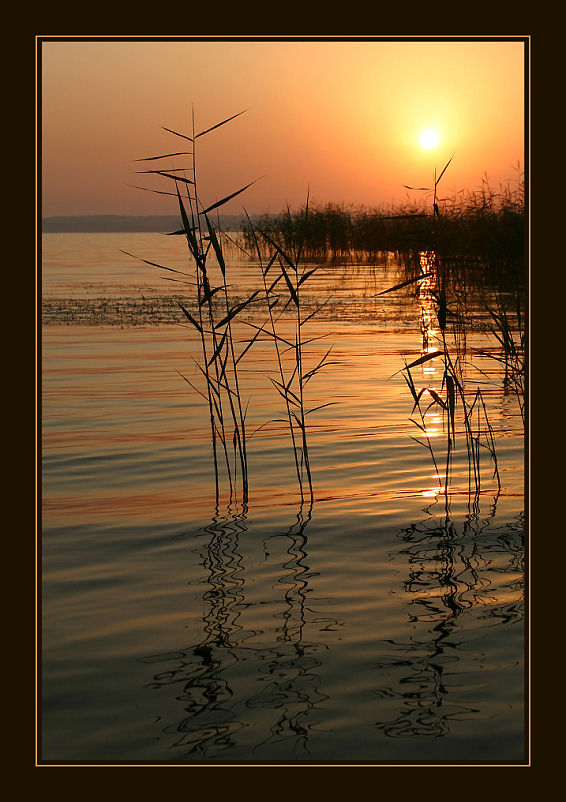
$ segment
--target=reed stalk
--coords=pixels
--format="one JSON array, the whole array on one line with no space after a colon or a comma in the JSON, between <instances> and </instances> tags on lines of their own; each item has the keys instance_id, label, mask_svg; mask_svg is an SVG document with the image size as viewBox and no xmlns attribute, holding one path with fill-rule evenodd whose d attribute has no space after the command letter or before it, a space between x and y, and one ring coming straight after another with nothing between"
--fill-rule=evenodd
<instances>
[{"instance_id":1,"label":"reed stalk","mask_svg":"<svg viewBox=\"0 0 566 802\"><path fill-rule=\"evenodd\" d=\"M182 312L199 334L202 362L196 367L205 381L205 394L183 375L184 380L207 401L210 421L212 454L215 479L215 496L217 509L221 497L218 441L220 442L228 484L229 504L237 501L238 491L237 478L241 484L240 497L243 507L247 507L249 494L247 448L245 418L238 375L238 364L249 346L237 356L234 342L233 321L257 297L258 291L237 304L230 305L226 275L227 270L222 248L220 224L217 232L208 214L246 190L249 184L206 207L201 203L197 170L197 140L236 118L243 112L232 116L202 131L197 132L193 107L191 136L166 128L168 132L191 142L193 150L149 157L138 161L151 161L181 155L191 155L190 179L186 177L187 168L172 168L166 171L153 169L144 171L174 182L175 192L159 193L172 195L177 198L182 227L170 235L184 235L194 266L195 281L191 282L196 289L193 305L196 309L196 316L183 304L179 303ZM224 301L224 313L218 314L216 294ZM228 450L229 428L234 452L231 458ZM209 258L212 253L216 259L216 270L210 265Z\"/></svg>"},{"instance_id":2,"label":"reed stalk","mask_svg":"<svg viewBox=\"0 0 566 802\"><path fill-rule=\"evenodd\" d=\"M248 215L249 239L254 245L261 270L270 328L258 327L258 331L266 333L273 339L280 380L271 379L273 386L285 402L288 424L302 505L307 494L311 507L314 501L313 481L307 433L307 416L335 402L330 402L310 409L306 409L305 386L323 368L335 363L329 360L330 348L316 366L309 369L305 369L304 348L318 338L304 339L303 326L316 315L323 304L308 315L303 314L302 295L305 284L321 266L308 269L301 264L304 248L304 233L308 225L309 201L308 195L298 238L289 208L288 213L290 237L286 248L274 240L269 234L253 224ZM277 324L289 306L294 309L295 335L292 341L287 340L277 331ZM283 359L283 346L293 354L292 365L285 370ZM276 262L279 269L278 275L268 287L267 275ZM283 299L277 285L287 290L287 294L277 317L273 310ZM270 254L267 266L263 268L262 247L265 243L269 249Z\"/></svg>"}]
</instances>

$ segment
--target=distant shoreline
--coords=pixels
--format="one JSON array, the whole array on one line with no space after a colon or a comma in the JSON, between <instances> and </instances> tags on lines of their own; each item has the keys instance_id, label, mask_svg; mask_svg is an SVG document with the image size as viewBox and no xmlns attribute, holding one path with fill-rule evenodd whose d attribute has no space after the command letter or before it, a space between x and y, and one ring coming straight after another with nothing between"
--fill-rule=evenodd
<instances>
[{"instance_id":1,"label":"distant shoreline","mask_svg":"<svg viewBox=\"0 0 566 802\"><path fill-rule=\"evenodd\" d=\"M109 215L86 215L84 216L55 216L42 218L41 233L111 233L150 232L169 233L180 228L180 220L178 216L168 215L144 216ZM239 229L246 218L242 215L220 215L220 226L225 230L232 230Z\"/></svg>"}]
</instances>

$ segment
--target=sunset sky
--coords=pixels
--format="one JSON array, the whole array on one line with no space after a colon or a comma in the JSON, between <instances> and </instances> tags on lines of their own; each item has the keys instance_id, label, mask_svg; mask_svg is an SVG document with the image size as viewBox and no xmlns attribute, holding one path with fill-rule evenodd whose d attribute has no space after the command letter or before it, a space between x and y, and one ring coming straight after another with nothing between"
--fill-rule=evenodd
<instances>
[{"instance_id":1,"label":"sunset sky","mask_svg":"<svg viewBox=\"0 0 566 802\"><path fill-rule=\"evenodd\" d=\"M403 184L429 186L435 167L441 168L456 153L443 181L443 191L477 188L486 172L492 185L517 178L516 164L524 165L524 44L520 41L290 41L124 41L42 41L41 58L43 216L101 214L149 215L177 213L174 198L133 189L130 184L171 191L168 179L134 174L141 166L134 159L191 148L189 143L165 131L161 126L191 134L191 108L194 104L197 132L241 111L247 113L197 141L198 175L203 202L209 204L260 177L259 182L223 208L226 213L277 211L303 204L308 190L313 201L372 206L402 201L409 195ZM438 146L427 148L418 139L427 128L438 132ZM162 169L189 165L189 156L160 161Z\"/></svg>"}]
</instances>

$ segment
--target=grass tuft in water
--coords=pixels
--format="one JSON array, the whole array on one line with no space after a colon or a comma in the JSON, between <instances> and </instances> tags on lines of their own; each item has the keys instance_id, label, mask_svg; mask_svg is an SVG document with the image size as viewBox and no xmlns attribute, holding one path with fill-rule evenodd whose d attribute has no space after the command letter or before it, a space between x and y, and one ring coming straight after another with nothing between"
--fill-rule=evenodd
<instances>
[{"instance_id":1,"label":"grass tuft in water","mask_svg":"<svg viewBox=\"0 0 566 802\"><path fill-rule=\"evenodd\" d=\"M193 108L191 136L163 127L169 133L192 142L192 151L146 157L137 161L152 161L173 156L188 155L192 157L191 165L187 167L143 171L173 182L175 186L174 196L177 200L182 227L170 235L185 237L194 268L189 281L182 282L192 287L192 300L178 303L184 317L199 336L201 347L201 362L196 365L204 384L204 389L198 387L183 375L184 381L208 403L215 482L216 507L221 501L221 463L228 483L230 504L239 500L245 508L249 497L246 413L241 396L238 365L252 343L238 354L233 334L233 324L240 313L256 300L257 290L243 301L233 304L229 296L220 223L214 224L209 215L246 190L254 181L205 207L199 198L200 188L197 173L197 140L217 129L244 113L240 112L199 132L195 129L195 117ZM174 270L143 259L148 264L163 269ZM216 296L222 299L220 312ZM178 174L188 172L190 177Z\"/></svg>"}]
</instances>

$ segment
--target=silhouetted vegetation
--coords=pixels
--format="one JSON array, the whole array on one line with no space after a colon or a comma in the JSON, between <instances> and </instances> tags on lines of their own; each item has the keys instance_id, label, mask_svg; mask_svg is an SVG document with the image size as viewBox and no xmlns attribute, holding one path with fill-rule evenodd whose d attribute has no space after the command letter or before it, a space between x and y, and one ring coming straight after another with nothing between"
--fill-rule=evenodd
<instances>
[{"instance_id":1,"label":"silhouetted vegetation","mask_svg":"<svg viewBox=\"0 0 566 802\"><path fill-rule=\"evenodd\" d=\"M468 314L468 289L486 281L499 290L512 286L517 294L518 336L501 299L496 310L485 308L491 320L489 330L504 351L494 356L505 365L505 383L517 396L523 413L524 341L521 330L521 288L525 262L525 204L521 172L515 185L493 190L486 175L479 189L440 197L439 185L454 157L434 176L431 187L405 188L420 193L419 199L391 210L347 207L343 204L309 205L309 198L299 211L246 219L237 246L257 265L262 277L264 299L258 289L238 302L230 295L219 208L248 189L252 182L204 208L199 197L196 163L197 140L241 115L242 111L197 134L194 124L190 135L164 129L190 143L193 150L179 154L193 156L190 167L138 171L174 182L175 191L150 190L175 197L183 226L169 235L185 237L195 270L190 274L143 259L147 264L181 275L174 280L191 287L192 305L178 304L186 319L201 337L202 359L197 367L205 381L204 390L182 377L209 405L217 507L220 499L219 458L223 452L231 502L236 500L239 479L244 509L248 502L246 407L241 398L238 363L260 337L274 342L278 378L268 377L277 392L284 400L301 501L314 501L306 416L336 402L332 401L307 409L304 389L312 377L331 364L328 351L316 365L305 365L305 346L320 337L307 338L303 326L325 306L326 301L312 311L304 306L302 288L321 266L308 266L308 260L368 259L385 252L395 254L408 273L404 280L384 292L407 290L428 293L440 330L434 346L424 341L421 356L401 369L421 420L412 419L425 440L418 440L430 453L448 512L450 475L455 446L457 412L464 430L470 498L481 493L480 449L487 450L499 490L501 486L494 437L482 390L478 387L471 394L465 387L466 341L464 324ZM424 415L436 405L445 418L446 446L442 466L428 436ZM441 387L417 387L410 369L436 358L444 362ZM262 326L244 320L254 333L245 343L235 341L233 323L253 304L261 304L267 316ZM295 337L283 336L278 326L288 310L295 321ZM135 161L153 162L166 156L153 156ZM290 354L290 365L284 365L283 354ZM214 210L217 216L216 225L209 215Z\"/></svg>"},{"instance_id":2,"label":"silhouetted vegetation","mask_svg":"<svg viewBox=\"0 0 566 802\"><path fill-rule=\"evenodd\" d=\"M501 281L524 281L526 238L524 190L520 172L517 182L493 190L487 177L482 178L479 189L454 194L448 197L433 197L433 188L424 190L431 194L390 208L354 206L341 203L311 204L307 218L303 208L291 213L287 210L277 215L264 215L257 222L258 227L282 247L289 247L293 232L303 237L305 256L312 259L363 259L384 251L394 252L407 267L420 268L420 252L434 249L451 275L468 279L474 276ZM247 222L242 228L244 238L250 245L253 237Z\"/></svg>"}]
</instances>

